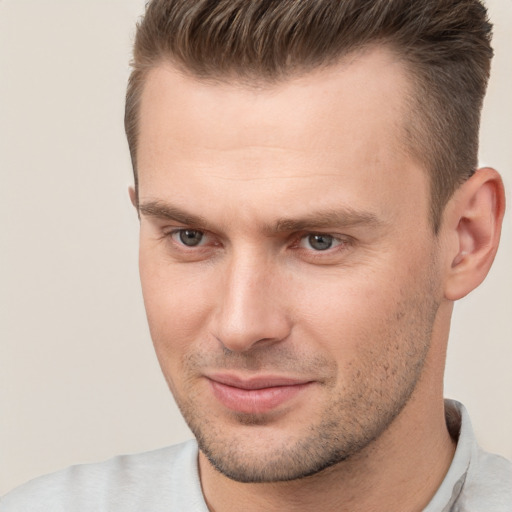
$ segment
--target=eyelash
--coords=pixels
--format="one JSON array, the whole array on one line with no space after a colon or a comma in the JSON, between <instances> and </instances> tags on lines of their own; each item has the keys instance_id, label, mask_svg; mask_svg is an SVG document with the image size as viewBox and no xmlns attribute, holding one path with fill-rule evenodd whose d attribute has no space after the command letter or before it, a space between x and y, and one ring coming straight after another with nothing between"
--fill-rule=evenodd
<instances>
[{"instance_id":1,"label":"eyelash","mask_svg":"<svg viewBox=\"0 0 512 512\"><path fill-rule=\"evenodd\" d=\"M300 252L306 255L307 259L311 262L325 263L326 264L330 263L330 259L335 258L350 249L354 242L352 238L346 235L339 235L330 233L318 232L309 232L305 233L302 233L296 237L294 242L291 246L292 249ZM322 235L332 237L333 242L337 244L324 250L317 250L301 247L301 245L309 236Z\"/></svg>"},{"instance_id":2,"label":"eyelash","mask_svg":"<svg viewBox=\"0 0 512 512\"><path fill-rule=\"evenodd\" d=\"M307 251L309 259L319 259L334 255L348 249L353 243L353 239L345 235L342 236L330 233L318 232L304 232L296 235L292 237L292 242L289 246L292 250L303 251ZM206 231L200 229L190 228L178 228L164 233L164 238L169 239L178 250L190 253L199 251L208 247L207 242L201 241L199 245L195 246L188 246L175 239L181 234L186 231L196 231L207 237L211 235ZM331 237L335 245L324 250L317 250L301 247L301 243L309 237L315 235L320 236ZM220 243L214 243L214 247L222 245Z\"/></svg>"}]
</instances>

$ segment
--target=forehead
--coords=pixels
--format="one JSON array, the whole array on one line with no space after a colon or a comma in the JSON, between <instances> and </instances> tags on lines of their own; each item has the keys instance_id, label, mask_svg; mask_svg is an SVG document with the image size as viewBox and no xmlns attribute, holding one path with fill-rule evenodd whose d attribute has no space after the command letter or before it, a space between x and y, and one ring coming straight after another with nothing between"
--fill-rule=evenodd
<instances>
[{"instance_id":1,"label":"forehead","mask_svg":"<svg viewBox=\"0 0 512 512\"><path fill-rule=\"evenodd\" d=\"M335 128L338 132L351 133L355 139L359 130L380 129L379 118L385 117L388 127L383 136L401 125L405 112L409 86L403 62L390 50L374 48L348 55L337 64L274 83L245 83L228 79L216 81L192 77L165 63L149 71L142 95L139 132L144 136L147 132L152 136L149 142L156 141L153 136L160 134L167 136L167 142L198 144L195 136L201 136L205 144L228 149L237 144L251 142L273 142L277 131L291 143L313 124L320 133ZM229 121L233 129L229 135L226 130L225 121ZM286 121L289 125L286 134L279 132ZM353 123L356 116L360 118L363 123ZM214 126L223 130L210 130ZM187 140L188 135L192 136L192 141ZM172 127L172 118L177 120Z\"/></svg>"},{"instance_id":2,"label":"forehead","mask_svg":"<svg viewBox=\"0 0 512 512\"><path fill-rule=\"evenodd\" d=\"M169 65L161 65L148 74L141 101L138 149L139 195L174 200L188 187L205 194L218 191L217 201L228 197L243 198L247 206L253 197L256 204L264 196L270 204L275 198L285 205L288 194L291 206L294 196L329 192L335 201L345 194L348 207L356 199L361 202L373 200L371 191L387 200L410 181L415 188L418 184L418 168L404 150L403 137L409 87L405 66L393 53L384 49L373 49L363 53L351 55L338 64L268 86L250 87L235 83L200 81L185 75Z\"/></svg>"}]
</instances>

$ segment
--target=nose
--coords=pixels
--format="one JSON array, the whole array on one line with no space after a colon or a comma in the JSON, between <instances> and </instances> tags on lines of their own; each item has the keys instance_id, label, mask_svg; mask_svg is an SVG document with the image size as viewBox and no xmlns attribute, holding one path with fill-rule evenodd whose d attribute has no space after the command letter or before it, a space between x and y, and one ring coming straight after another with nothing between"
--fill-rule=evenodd
<instances>
[{"instance_id":1,"label":"nose","mask_svg":"<svg viewBox=\"0 0 512 512\"><path fill-rule=\"evenodd\" d=\"M223 347L231 351L240 352L246 352L257 346L267 345L279 342L288 337L291 329L291 323L286 311L286 304L282 304L281 298L279 269L271 263L266 262L264 258L250 257L231 258L220 280L222 284L213 323L213 335L222 343Z\"/></svg>"}]
</instances>

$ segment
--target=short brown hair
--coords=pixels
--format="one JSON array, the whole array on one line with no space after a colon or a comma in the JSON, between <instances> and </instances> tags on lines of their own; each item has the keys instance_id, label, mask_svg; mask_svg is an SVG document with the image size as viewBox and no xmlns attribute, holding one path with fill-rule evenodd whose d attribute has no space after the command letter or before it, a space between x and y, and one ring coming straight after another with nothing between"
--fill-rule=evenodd
<instances>
[{"instance_id":1,"label":"short brown hair","mask_svg":"<svg viewBox=\"0 0 512 512\"><path fill-rule=\"evenodd\" d=\"M425 165L431 175L431 205L433 225L437 232L444 206L457 187L473 174L477 165L478 139L480 112L487 84L492 56L491 29L486 10L479 0L153 0L147 4L145 15L137 27L131 74L126 95L125 127L137 186L137 132L140 97L147 72L163 62L169 62L198 79L273 83L322 66L329 66L345 55L373 44L385 44L406 62L414 89L414 97L410 103L411 120L406 125L405 142L410 152Z\"/></svg>"}]
</instances>

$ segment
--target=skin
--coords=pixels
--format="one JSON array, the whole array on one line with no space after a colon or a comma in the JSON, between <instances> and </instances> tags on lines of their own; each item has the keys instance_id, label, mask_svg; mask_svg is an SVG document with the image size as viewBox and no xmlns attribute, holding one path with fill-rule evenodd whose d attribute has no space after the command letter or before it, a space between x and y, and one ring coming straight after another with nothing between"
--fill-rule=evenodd
<instances>
[{"instance_id":1,"label":"skin","mask_svg":"<svg viewBox=\"0 0 512 512\"><path fill-rule=\"evenodd\" d=\"M391 53L381 49L360 54L333 66L265 88L199 81L163 64L150 72L142 97L138 153L140 233L140 273L151 334L163 373L179 406L200 444L199 466L203 491L210 510L421 510L433 496L448 468L455 448L445 426L442 387L443 369L453 300L465 295L483 279L494 257L503 209L503 193L498 174L489 169L479 172L455 194L446 209L440 233L434 236L429 217L429 184L427 171L402 148L409 85L404 67ZM239 408L225 403L226 386L218 384L218 377L259 384ZM270 392L280 396L282 388L293 389L289 397L275 405L260 399L266 380L287 379L300 386L272 386ZM200 244L187 247L185 230ZM332 246L318 251L318 240Z\"/></svg>"}]
</instances>

